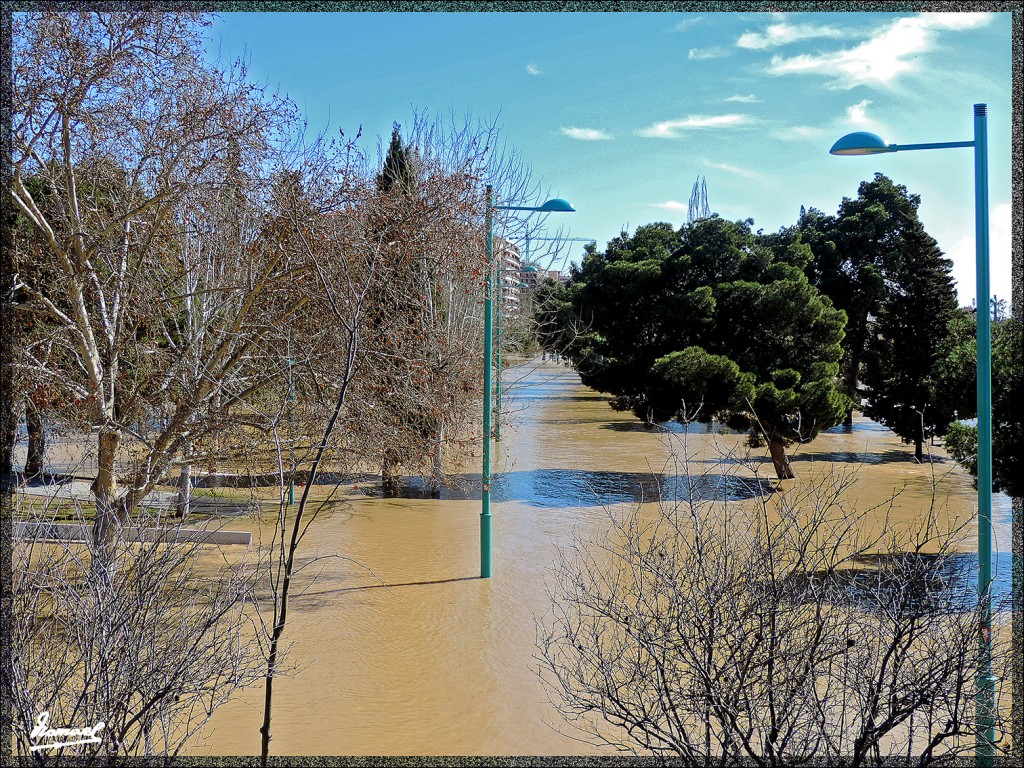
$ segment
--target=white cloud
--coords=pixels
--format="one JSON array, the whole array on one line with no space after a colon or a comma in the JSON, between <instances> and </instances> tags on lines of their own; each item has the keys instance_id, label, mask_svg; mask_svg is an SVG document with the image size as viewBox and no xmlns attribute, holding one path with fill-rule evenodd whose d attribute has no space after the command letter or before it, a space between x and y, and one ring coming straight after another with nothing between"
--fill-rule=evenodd
<instances>
[{"instance_id":1,"label":"white cloud","mask_svg":"<svg viewBox=\"0 0 1024 768\"><path fill-rule=\"evenodd\" d=\"M726 163L715 162L707 159L703 159L704 166L720 170L745 178L763 182L769 181L764 175L750 170Z\"/></svg>"},{"instance_id":2,"label":"white cloud","mask_svg":"<svg viewBox=\"0 0 1024 768\"><path fill-rule=\"evenodd\" d=\"M664 202L649 204L652 207L666 210L678 213L689 212L689 204L673 200L669 200Z\"/></svg>"},{"instance_id":3,"label":"white cloud","mask_svg":"<svg viewBox=\"0 0 1024 768\"><path fill-rule=\"evenodd\" d=\"M784 140L800 140L817 141L822 139L829 134L828 129L819 127L807 126L788 126L773 132L773 137Z\"/></svg>"},{"instance_id":4,"label":"white cloud","mask_svg":"<svg viewBox=\"0 0 1024 768\"><path fill-rule=\"evenodd\" d=\"M673 26L673 31L683 31L692 27L702 21L702 17L698 16L686 18L680 21Z\"/></svg>"},{"instance_id":5,"label":"white cloud","mask_svg":"<svg viewBox=\"0 0 1024 768\"><path fill-rule=\"evenodd\" d=\"M868 112L868 107L873 103L868 98L847 107L842 115L835 118L820 126L787 126L773 132L773 137L784 140L802 140L818 143L825 141L833 141L853 129L866 130L876 133L884 137L891 133L887 126L874 118Z\"/></svg>"},{"instance_id":6,"label":"white cloud","mask_svg":"<svg viewBox=\"0 0 1024 768\"><path fill-rule=\"evenodd\" d=\"M729 97L724 100L727 102L752 103L760 103L761 100L757 99L755 95L752 94L745 96L737 94Z\"/></svg>"},{"instance_id":7,"label":"white cloud","mask_svg":"<svg viewBox=\"0 0 1024 768\"><path fill-rule=\"evenodd\" d=\"M885 136L891 133L886 125L868 114L867 107L872 103L868 98L846 108L845 121L834 123L836 129L847 130L851 126L870 131Z\"/></svg>"},{"instance_id":8,"label":"white cloud","mask_svg":"<svg viewBox=\"0 0 1024 768\"><path fill-rule=\"evenodd\" d=\"M985 25L993 18L991 13L924 13L914 16L900 18L876 30L871 37L853 48L815 55L804 54L788 58L773 56L768 72L775 75L794 74L809 74L832 78L827 85L833 89L848 89L859 85L890 86L899 76L915 71L924 64L919 55L934 48L937 35L943 31L956 31Z\"/></svg>"},{"instance_id":9,"label":"white cloud","mask_svg":"<svg viewBox=\"0 0 1024 768\"><path fill-rule=\"evenodd\" d=\"M598 129L573 127L567 128L560 128L562 134L570 138L587 141L604 140L610 140L612 136L603 131Z\"/></svg>"},{"instance_id":10,"label":"white cloud","mask_svg":"<svg viewBox=\"0 0 1024 768\"><path fill-rule=\"evenodd\" d=\"M767 27L763 33L746 32L738 39L736 45L742 48L758 50L785 45L800 40L824 37L831 38L842 37L844 33L837 28L825 26L818 26L810 24L791 24L785 21L780 21Z\"/></svg>"},{"instance_id":11,"label":"white cloud","mask_svg":"<svg viewBox=\"0 0 1024 768\"><path fill-rule=\"evenodd\" d=\"M716 46L716 47L700 49L696 48L690 49L688 53L689 60L707 60L725 57L729 55L728 50Z\"/></svg>"},{"instance_id":12,"label":"white cloud","mask_svg":"<svg viewBox=\"0 0 1024 768\"><path fill-rule=\"evenodd\" d=\"M660 122L637 132L641 136L646 137L676 139L680 137L682 131L695 129L736 127L749 124L754 121L748 115L734 114L727 114L725 115L709 116L693 115L680 119Z\"/></svg>"},{"instance_id":13,"label":"white cloud","mask_svg":"<svg viewBox=\"0 0 1024 768\"><path fill-rule=\"evenodd\" d=\"M533 63L529 63L526 68L527 72L532 75L537 76L541 75L542 73L538 67Z\"/></svg>"},{"instance_id":14,"label":"white cloud","mask_svg":"<svg viewBox=\"0 0 1024 768\"><path fill-rule=\"evenodd\" d=\"M867 106L872 103L869 99L864 99L856 104L849 106L846 111L847 116L851 124L858 126L865 126L869 121L867 114Z\"/></svg>"}]
</instances>

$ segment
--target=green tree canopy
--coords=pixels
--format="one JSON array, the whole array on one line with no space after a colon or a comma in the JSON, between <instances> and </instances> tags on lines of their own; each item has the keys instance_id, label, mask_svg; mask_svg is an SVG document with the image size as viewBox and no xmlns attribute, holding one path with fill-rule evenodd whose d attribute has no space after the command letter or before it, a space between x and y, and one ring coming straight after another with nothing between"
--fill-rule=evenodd
<instances>
[{"instance_id":1,"label":"green tree canopy","mask_svg":"<svg viewBox=\"0 0 1024 768\"><path fill-rule=\"evenodd\" d=\"M749 432L753 444L766 439L779 477L793 477L784 448L791 443L808 441L840 420L848 402L836 386L846 316L808 282L803 270L811 255L799 237L766 237L751 233L752 221L732 222L714 216L685 225L677 231L664 222L647 225L611 241L603 254L591 248L574 280L573 300L578 317L591 331L572 353L585 384L614 395L613 407L631 411L649 423L677 418L707 422L716 418Z\"/></svg>"},{"instance_id":2,"label":"green tree canopy","mask_svg":"<svg viewBox=\"0 0 1024 768\"><path fill-rule=\"evenodd\" d=\"M844 198L834 218L815 210L803 211L792 236L801 236L814 253L805 270L812 283L849 316L844 348L843 373L846 393L854 404L863 397L865 414L887 426L903 438L914 441L918 459L923 458L923 438L948 424L950 414L941 411L930 398L930 378L946 329L957 308L950 260L944 257L935 240L926 233L918 217L919 197L880 173L860 185L857 199Z\"/></svg>"},{"instance_id":3,"label":"green tree canopy","mask_svg":"<svg viewBox=\"0 0 1024 768\"><path fill-rule=\"evenodd\" d=\"M389 147L381 171L376 180L377 186L380 191L387 193L394 189L406 193L411 193L416 180L416 172L414 158L414 150L412 146L403 142L400 132L400 124L394 123Z\"/></svg>"},{"instance_id":4,"label":"green tree canopy","mask_svg":"<svg viewBox=\"0 0 1024 768\"><path fill-rule=\"evenodd\" d=\"M955 291L949 275L952 263L943 257L934 240L925 233L918 223L903 234L905 262L886 281L887 295L872 326L866 350L863 380L868 392L865 404L865 414L889 427L898 435L914 442L916 458L923 460L923 440L949 423L951 414L936 407L936 402L930 398L931 376L947 326L957 309Z\"/></svg>"},{"instance_id":5,"label":"green tree canopy","mask_svg":"<svg viewBox=\"0 0 1024 768\"><path fill-rule=\"evenodd\" d=\"M1015 497L1024 496L1024 419L1019 396L1024 387L1024 368L1020 365L1024 356L1024 329L1019 319L1012 318L992 324L992 415L993 437L993 489ZM945 412L953 412L958 420L977 417L976 382L976 366L977 356L975 314L959 313L950 324L949 335L935 368L932 380L932 396ZM976 476L977 470L977 428L953 421L946 430L946 446L950 453Z\"/></svg>"}]
</instances>

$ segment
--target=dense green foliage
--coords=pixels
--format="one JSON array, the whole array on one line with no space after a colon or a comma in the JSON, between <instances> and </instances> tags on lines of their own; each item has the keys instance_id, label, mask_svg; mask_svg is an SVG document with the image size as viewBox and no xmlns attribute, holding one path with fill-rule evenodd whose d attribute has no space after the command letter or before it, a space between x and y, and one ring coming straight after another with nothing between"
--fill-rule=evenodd
<instances>
[{"instance_id":1,"label":"dense green foliage","mask_svg":"<svg viewBox=\"0 0 1024 768\"><path fill-rule=\"evenodd\" d=\"M957 308L951 261L943 256L934 239L925 232L917 213L921 199L880 173L860 185L857 199L843 199L835 218L816 211L802 212L796 231L810 246L814 255L806 270L812 283L848 314L843 370L845 390L854 403L863 397L864 413L891 428L897 434L915 443L917 457L922 458L923 439L948 425L952 413L937 407L930 397L932 368L940 357L939 348Z\"/></svg>"},{"instance_id":2,"label":"dense green foliage","mask_svg":"<svg viewBox=\"0 0 1024 768\"><path fill-rule=\"evenodd\" d=\"M416 174L414 160L414 150L412 146L403 142L400 131L400 126L395 122L389 146L381 171L376 180L377 187L382 192L387 193L394 189L407 193L411 192L415 182Z\"/></svg>"},{"instance_id":3,"label":"dense green foliage","mask_svg":"<svg viewBox=\"0 0 1024 768\"><path fill-rule=\"evenodd\" d=\"M1018 319L1008 319L992 325L992 409L993 447L993 489L1015 497L1024 496L1024 419L1021 412L1020 394L1024 389L1024 329ZM954 411L958 420L977 417L976 384L976 328L974 314L960 313L950 325L948 339L943 348L943 356L936 365L933 386L935 399ZM948 452L976 475L977 471L977 428L954 421L946 429L945 441Z\"/></svg>"},{"instance_id":4,"label":"dense green foliage","mask_svg":"<svg viewBox=\"0 0 1024 768\"><path fill-rule=\"evenodd\" d=\"M954 397L966 387L961 381L937 388L935 378L954 375L947 336L958 316L951 264L918 219L919 197L880 173L860 185L857 198L844 198L835 216L802 208L797 224L772 234L751 233L751 222L729 222L715 216L694 220L677 231L667 223L650 224L612 240L603 253L591 245L568 286L546 288L536 306L539 339L545 348L569 353L587 384L614 396L613 407L631 411L646 422L719 419L769 441L777 466L780 446L813 439L819 431L836 423L836 408L842 408L849 422L856 406L913 444L920 459L925 438L945 431L955 411L970 411Z\"/></svg>"},{"instance_id":5,"label":"dense green foliage","mask_svg":"<svg viewBox=\"0 0 1024 768\"><path fill-rule=\"evenodd\" d=\"M848 402L837 387L845 315L809 283L803 271L812 254L798 236L789 240L752 234L748 222L732 222L713 216L675 230L667 223L650 224L612 240L603 253L591 247L566 293L580 322L590 330L568 349L585 383L614 396L613 407L629 410L649 424L674 418L707 422L716 418L750 433L753 442L768 441L780 476L792 476L783 448L790 443L808 441L840 420Z\"/></svg>"}]
</instances>

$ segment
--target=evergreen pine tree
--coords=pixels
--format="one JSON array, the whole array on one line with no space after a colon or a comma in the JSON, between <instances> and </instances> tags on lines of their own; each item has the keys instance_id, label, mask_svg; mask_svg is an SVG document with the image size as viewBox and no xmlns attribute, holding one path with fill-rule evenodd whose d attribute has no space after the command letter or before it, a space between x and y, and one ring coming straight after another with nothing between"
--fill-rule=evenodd
<instances>
[{"instance_id":1,"label":"evergreen pine tree","mask_svg":"<svg viewBox=\"0 0 1024 768\"><path fill-rule=\"evenodd\" d=\"M956 312L956 298L949 276L951 265L918 221L903 231L902 263L890 273L885 297L869 333L863 379L869 391L864 410L867 416L886 425L897 434L914 442L914 457L924 460L924 441L927 436L944 430L951 417L931 397L931 374L940 355L948 324Z\"/></svg>"},{"instance_id":2,"label":"evergreen pine tree","mask_svg":"<svg viewBox=\"0 0 1024 768\"><path fill-rule=\"evenodd\" d=\"M413 151L410 145L403 144L400 133L400 126L397 122L393 124L393 130L389 147L382 169L376 180L378 189L386 194L396 187L405 193L411 191L415 178Z\"/></svg>"},{"instance_id":3,"label":"evergreen pine tree","mask_svg":"<svg viewBox=\"0 0 1024 768\"><path fill-rule=\"evenodd\" d=\"M943 430L950 416L930 398L929 378L950 321L956 311L955 288L950 274L951 264L924 230L917 213L921 198L881 174L860 184L857 199L844 198L834 218L814 209L801 212L798 228L814 255L806 271L811 282L848 314L842 370L845 390L855 405L863 399L865 413L914 443L917 457L923 457L923 438L934 430ZM847 416L848 425L852 420L852 410Z\"/></svg>"}]
</instances>

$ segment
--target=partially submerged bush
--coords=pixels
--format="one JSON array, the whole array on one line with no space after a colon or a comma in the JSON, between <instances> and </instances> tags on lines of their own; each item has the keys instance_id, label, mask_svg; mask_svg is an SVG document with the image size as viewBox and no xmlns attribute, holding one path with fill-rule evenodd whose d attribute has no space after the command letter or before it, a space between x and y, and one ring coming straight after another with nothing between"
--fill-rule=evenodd
<instances>
[{"instance_id":1,"label":"partially submerged bush","mask_svg":"<svg viewBox=\"0 0 1024 768\"><path fill-rule=\"evenodd\" d=\"M857 766L886 756L915 759L923 766L974 748L975 718L974 688L979 659L977 600L971 585L958 576L963 557L955 551L964 527L945 517L934 502L911 527L891 523L885 507L856 512L845 501L854 475L830 471L784 492L760 494L753 501L707 500L696 496L660 503L654 515L640 506L623 516L610 513L611 531L595 541L577 537L557 562L552 613L540 628L541 674L552 700L569 722L593 741L627 751L680 758L686 766L742 760L765 766L844 761ZM997 644L995 660L1005 662L1005 647ZM735 472L739 465L721 464L715 471Z\"/></svg>"}]
</instances>

